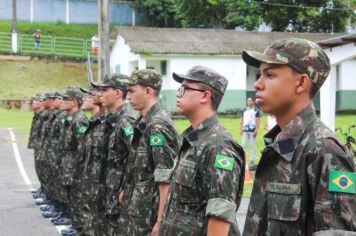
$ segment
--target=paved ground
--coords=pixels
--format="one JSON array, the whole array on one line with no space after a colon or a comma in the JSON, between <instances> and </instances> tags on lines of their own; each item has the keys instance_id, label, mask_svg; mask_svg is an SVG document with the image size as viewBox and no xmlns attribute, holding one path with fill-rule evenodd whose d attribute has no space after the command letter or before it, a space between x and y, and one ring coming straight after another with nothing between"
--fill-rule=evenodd
<instances>
[{"instance_id":1,"label":"paved ground","mask_svg":"<svg viewBox=\"0 0 356 236\"><path fill-rule=\"evenodd\" d=\"M41 212L38 206L34 204L34 200L28 189L38 186L38 182L34 168L33 154L32 150L27 149L26 145L17 143L19 157L17 161L15 157L16 147L13 147L9 129L0 129L0 236L25 236L29 235L44 236L56 236L60 235L58 229L51 224L49 220L42 217ZM249 199L242 199L242 201L237 216L240 229L243 227ZM23 170L21 173L18 163L23 162ZM16 133L15 138L21 140L20 136Z\"/></svg>"}]
</instances>

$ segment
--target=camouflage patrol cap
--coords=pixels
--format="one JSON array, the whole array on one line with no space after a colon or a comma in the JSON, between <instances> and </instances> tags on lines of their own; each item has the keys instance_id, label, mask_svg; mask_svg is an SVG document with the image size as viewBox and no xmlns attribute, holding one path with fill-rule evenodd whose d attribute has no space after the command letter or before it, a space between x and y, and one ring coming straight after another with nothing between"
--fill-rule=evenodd
<instances>
[{"instance_id":1,"label":"camouflage patrol cap","mask_svg":"<svg viewBox=\"0 0 356 236\"><path fill-rule=\"evenodd\" d=\"M62 98L60 94L57 92L48 92L46 93L45 94L45 99Z\"/></svg>"},{"instance_id":2,"label":"camouflage patrol cap","mask_svg":"<svg viewBox=\"0 0 356 236\"><path fill-rule=\"evenodd\" d=\"M211 69L201 66L195 66L188 71L186 75L179 74L175 73L173 73L173 79L179 83L183 83L183 80L188 80L200 82L208 85L218 91L222 94L224 94L228 84L228 80L226 78L215 71Z\"/></svg>"},{"instance_id":3,"label":"camouflage patrol cap","mask_svg":"<svg viewBox=\"0 0 356 236\"><path fill-rule=\"evenodd\" d=\"M68 88L65 92L61 94L64 99L67 98L73 98L79 101L81 100L83 95L81 91L80 93L80 90L75 88Z\"/></svg>"},{"instance_id":4,"label":"camouflage patrol cap","mask_svg":"<svg viewBox=\"0 0 356 236\"><path fill-rule=\"evenodd\" d=\"M83 94L94 95L95 88L93 86L89 86L89 88L79 88L79 89Z\"/></svg>"},{"instance_id":5,"label":"camouflage patrol cap","mask_svg":"<svg viewBox=\"0 0 356 236\"><path fill-rule=\"evenodd\" d=\"M45 99L45 96L41 94L37 94L30 99L33 100L41 101Z\"/></svg>"},{"instance_id":6,"label":"camouflage patrol cap","mask_svg":"<svg viewBox=\"0 0 356 236\"><path fill-rule=\"evenodd\" d=\"M94 87L101 88L106 88L110 87L116 89L127 90L127 86L126 82L129 78L129 77L123 74L112 74L110 77L106 76L103 81L98 83L93 83L92 81L91 85Z\"/></svg>"},{"instance_id":7,"label":"camouflage patrol cap","mask_svg":"<svg viewBox=\"0 0 356 236\"><path fill-rule=\"evenodd\" d=\"M149 69L141 69L143 70L138 70L133 72L127 81L125 79L125 83L129 85L141 85L145 87L150 87L156 90L160 91L162 86L162 76L153 70Z\"/></svg>"},{"instance_id":8,"label":"camouflage patrol cap","mask_svg":"<svg viewBox=\"0 0 356 236\"><path fill-rule=\"evenodd\" d=\"M259 67L262 62L270 64L274 64L287 65L293 68L298 72L307 74L314 85L318 88L320 88L329 74L330 68L330 62L328 57L324 51L316 44L308 40L295 38L288 39L283 39L272 42L270 46L262 53L251 51L243 51L242 56L243 60L249 65L256 67Z\"/></svg>"}]
</instances>

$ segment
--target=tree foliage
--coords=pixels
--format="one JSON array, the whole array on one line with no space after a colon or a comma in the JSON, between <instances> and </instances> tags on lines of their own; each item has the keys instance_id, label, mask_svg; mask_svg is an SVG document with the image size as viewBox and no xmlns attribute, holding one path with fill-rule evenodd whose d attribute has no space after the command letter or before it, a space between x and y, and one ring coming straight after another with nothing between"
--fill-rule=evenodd
<instances>
[{"instance_id":1,"label":"tree foliage","mask_svg":"<svg viewBox=\"0 0 356 236\"><path fill-rule=\"evenodd\" d=\"M226 14L224 20L228 28L234 28L237 26L243 28L247 30L255 30L259 25L262 21L262 9L259 4L253 2L249 2L244 0L225 0Z\"/></svg>"},{"instance_id":2,"label":"tree foliage","mask_svg":"<svg viewBox=\"0 0 356 236\"><path fill-rule=\"evenodd\" d=\"M346 27L350 21L354 24L356 20L355 13L356 0L137 0L136 5L138 9L146 14L149 26L170 27L175 27L179 26L187 28L225 28L232 29L236 27L240 27L247 30L256 30L261 23L265 23L271 27L273 31L314 32L344 32Z\"/></svg>"},{"instance_id":3,"label":"tree foliage","mask_svg":"<svg viewBox=\"0 0 356 236\"><path fill-rule=\"evenodd\" d=\"M177 23L174 19L175 13L175 0L136 0L136 7L138 11L142 13L146 16L147 22L149 26L164 27L173 27L177 25Z\"/></svg>"},{"instance_id":4,"label":"tree foliage","mask_svg":"<svg viewBox=\"0 0 356 236\"><path fill-rule=\"evenodd\" d=\"M267 4L261 4L263 11L263 19L265 23L271 26L273 31L284 31L307 32L341 32L345 30L346 23L349 17L353 14L352 10L340 10L343 9L348 9L343 0L282 0L269 0ZM293 6L295 7L288 7Z\"/></svg>"}]
</instances>

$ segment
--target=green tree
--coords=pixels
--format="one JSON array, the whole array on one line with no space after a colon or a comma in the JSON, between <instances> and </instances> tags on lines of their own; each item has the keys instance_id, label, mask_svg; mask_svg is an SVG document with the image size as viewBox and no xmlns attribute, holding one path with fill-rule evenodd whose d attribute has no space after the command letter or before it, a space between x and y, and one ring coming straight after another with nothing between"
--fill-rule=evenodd
<instances>
[{"instance_id":1,"label":"green tree","mask_svg":"<svg viewBox=\"0 0 356 236\"><path fill-rule=\"evenodd\" d=\"M135 5L136 9L145 16L146 19L149 26L158 27L173 27L177 25L177 23L174 19L175 13L175 9L174 0L136 0Z\"/></svg>"},{"instance_id":2,"label":"green tree","mask_svg":"<svg viewBox=\"0 0 356 236\"><path fill-rule=\"evenodd\" d=\"M226 14L225 5L225 0L175 0L176 15L175 19L179 21L183 27L188 28L220 28L224 27L224 18Z\"/></svg>"},{"instance_id":3,"label":"green tree","mask_svg":"<svg viewBox=\"0 0 356 236\"><path fill-rule=\"evenodd\" d=\"M306 32L342 32L344 31L349 18L355 13L346 5L344 0L270 0L265 2L260 0L262 9L263 7L263 19L265 23L271 26L273 31L283 31Z\"/></svg>"},{"instance_id":4,"label":"green tree","mask_svg":"<svg viewBox=\"0 0 356 236\"><path fill-rule=\"evenodd\" d=\"M245 0L225 0L225 5L227 14L224 18L227 28L234 28L237 26L241 27L247 30L255 30L259 26L262 21L262 7L258 4L254 2L249 2Z\"/></svg>"}]
</instances>

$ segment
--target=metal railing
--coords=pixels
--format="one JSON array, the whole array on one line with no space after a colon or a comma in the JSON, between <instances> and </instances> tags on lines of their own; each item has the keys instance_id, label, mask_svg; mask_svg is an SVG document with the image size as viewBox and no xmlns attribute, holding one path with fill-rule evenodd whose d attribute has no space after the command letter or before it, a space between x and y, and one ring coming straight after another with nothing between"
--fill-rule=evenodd
<instances>
[{"instance_id":1,"label":"metal railing","mask_svg":"<svg viewBox=\"0 0 356 236\"><path fill-rule=\"evenodd\" d=\"M89 51L91 57L96 57L96 55L91 52L91 39L83 39L63 37L56 37L41 35L40 45L39 49L35 47L35 43L34 36L29 34L18 34L18 54L28 55L31 54L38 54L58 56L75 57L87 57ZM0 33L0 52L5 52L12 53L12 44L11 33Z\"/></svg>"}]
</instances>

